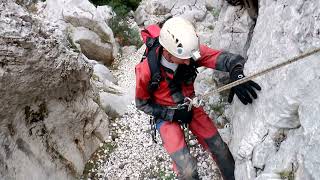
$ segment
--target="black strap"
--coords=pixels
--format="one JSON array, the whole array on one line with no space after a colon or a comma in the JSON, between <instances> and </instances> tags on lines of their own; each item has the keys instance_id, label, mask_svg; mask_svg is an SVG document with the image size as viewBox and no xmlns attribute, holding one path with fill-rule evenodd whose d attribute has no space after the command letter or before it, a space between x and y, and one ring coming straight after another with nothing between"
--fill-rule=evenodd
<instances>
[{"instance_id":1,"label":"black strap","mask_svg":"<svg viewBox=\"0 0 320 180\"><path fill-rule=\"evenodd\" d=\"M146 58L147 58L151 74L151 78L148 86L148 90L151 94L152 95L154 91L158 88L161 80L162 80L160 68L160 60L162 53L162 49L163 49L159 42L158 38L153 38L147 37L146 44L146 49L141 60L141 62ZM157 143L156 138L156 130L157 132L156 125L156 118L152 116L150 116L151 134L152 139L154 143ZM146 33L150 33L147 30ZM158 47L159 49L157 54L157 51Z\"/></svg>"},{"instance_id":2,"label":"black strap","mask_svg":"<svg viewBox=\"0 0 320 180\"><path fill-rule=\"evenodd\" d=\"M151 79L149 83L148 89L150 93L154 92L159 86L161 80L162 80L160 68L160 60L162 52L162 45L161 47L158 38L149 38L148 36L146 43L147 48L145 52L145 56L147 57L150 70L151 74ZM157 54L157 49L160 48L158 51L158 53Z\"/></svg>"},{"instance_id":3,"label":"black strap","mask_svg":"<svg viewBox=\"0 0 320 180\"><path fill-rule=\"evenodd\" d=\"M156 118L152 116L150 116L150 120L151 130L151 136L154 143L157 143L156 136L156 130L157 132L156 125Z\"/></svg>"}]
</instances>

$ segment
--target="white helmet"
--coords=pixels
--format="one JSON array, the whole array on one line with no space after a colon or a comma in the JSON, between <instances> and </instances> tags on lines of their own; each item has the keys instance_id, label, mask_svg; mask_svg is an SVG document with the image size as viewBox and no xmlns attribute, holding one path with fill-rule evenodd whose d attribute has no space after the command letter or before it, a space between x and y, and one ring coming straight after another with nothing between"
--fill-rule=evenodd
<instances>
[{"instance_id":1,"label":"white helmet","mask_svg":"<svg viewBox=\"0 0 320 180\"><path fill-rule=\"evenodd\" d=\"M196 60L200 58L199 45L199 39L192 24L188 21L180 17L173 17L165 22L160 32L159 41L162 46L174 56L181 59L188 59L192 57L195 61Z\"/></svg>"}]
</instances>

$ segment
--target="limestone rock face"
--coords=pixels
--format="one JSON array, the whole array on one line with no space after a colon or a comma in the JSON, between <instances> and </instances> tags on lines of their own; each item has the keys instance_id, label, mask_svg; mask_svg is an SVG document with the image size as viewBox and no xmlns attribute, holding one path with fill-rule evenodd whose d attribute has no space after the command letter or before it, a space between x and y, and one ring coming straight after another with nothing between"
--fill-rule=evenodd
<instances>
[{"instance_id":1,"label":"limestone rock face","mask_svg":"<svg viewBox=\"0 0 320 180\"><path fill-rule=\"evenodd\" d=\"M0 177L6 179L44 179L78 179L84 168L85 163L101 141L105 140L108 135L108 115L101 109L97 91L90 81L93 71L93 67L84 55L74 51L70 48L70 44L60 31L57 26L53 26L48 23L44 24L39 19L11 0L4 0L0 5L0 112Z\"/></svg>"},{"instance_id":2,"label":"limestone rock face","mask_svg":"<svg viewBox=\"0 0 320 180\"><path fill-rule=\"evenodd\" d=\"M115 41L113 33L109 26L107 24L108 22L114 14L111 7L105 6L98 6L97 8L87 0L48 0L42 13L47 20L53 22L57 23L60 27L60 29L65 29L69 35L71 39L77 48L85 55L90 59L99 61L107 65L111 64L117 55L119 48Z\"/></svg>"},{"instance_id":3,"label":"limestone rock face","mask_svg":"<svg viewBox=\"0 0 320 180\"><path fill-rule=\"evenodd\" d=\"M319 146L319 123L320 105L319 83L320 75L319 70L320 66L319 59L320 55L316 54L305 59L287 66L256 79L258 83L262 86L262 90L259 94L259 99L251 105L243 106L238 100L232 105L233 112L231 117L233 126L232 151L238 163L237 175L241 177L252 177L260 180L278 176L293 176L297 179L318 179L320 175L315 169L320 169L319 162L319 156L316 152ZM309 1L296 0L292 1L272 1L266 0L260 2L259 14L248 53L248 59L245 70L247 74L275 64L309 50L320 47L320 38L319 34L320 28L320 2L315 0ZM249 161L251 166L246 166Z\"/></svg>"},{"instance_id":4,"label":"limestone rock face","mask_svg":"<svg viewBox=\"0 0 320 180\"><path fill-rule=\"evenodd\" d=\"M120 62L122 71L113 70L114 77L102 63L110 65L117 51L112 33L107 23L114 13L107 7L95 7L87 1L73 0L48 0L42 4L37 16L44 14L44 22L28 12L34 9L31 1L27 0L22 1L2 0L0 6L0 168L0 177L6 179L78 179L84 168L84 164L100 142L108 136L108 118L124 114L127 103L133 101L134 94L133 87L134 77L123 72L133 67L127 59ZM226 103L223 96L212 96L205 108L208 113L219 125L227 127L219 131L228 144L236 161L235 179L262 180L291 178L309 180L320 178L320 157L319 152L320 140L320 72L319 53L255 79L262 87L259 97L253 104L245 106L235 97L231 105ZM320 2L316 0L295 0L287 1L259 0L259 16L255 21L251 19L246 9L241 6L233 6L222 0L190 0L174 1L144 0L135 12L135 20L141 27L160 21L170 16L182 16L193 22L202 42L213 48L240 54L247 58L244 74L250 74L312 49L320 47ZM195 85L197 93L202 93L209 88L221 86L228 79L226 74L202 68ZM141 116L133 113L133 119L128 114L122 121L133 124L138 130L142 126L131 120ZM150 149L151 144L142 141L140 145ZM117 78L128 79L118 86ZM207 169L209 164L203 161L202 168ZM125 173L118 172L122 175L131 173L132 168ZM114 162L110 160L108 165L112 168ZM147 153L147 157L155 152L142 151ZM127 147L133 147L131 143L125 143ZM78 53L77 48L86 55ZM128 150L119 148L123 153ZM146 125L143 132L148 130ZM124 90L120 86L129 88ZM117 163L123 162L121 158Z\"/></svg>"}]
</instances>

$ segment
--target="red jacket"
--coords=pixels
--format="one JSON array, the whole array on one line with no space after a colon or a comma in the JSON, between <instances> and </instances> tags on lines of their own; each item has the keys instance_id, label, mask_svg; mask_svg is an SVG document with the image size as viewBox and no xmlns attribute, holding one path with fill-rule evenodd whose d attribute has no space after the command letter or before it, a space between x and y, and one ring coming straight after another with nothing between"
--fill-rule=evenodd
<instances>
[{"instance_id":1,"label":"red jacket","mask_svg":"<svg viewBox=\"0 0 320 180\"><path fill-rule=\"evenodd\" d=\"M172 87L170 85L170 81L173 80L173 74L165 71L165 68L161 66L161 70L163 79L160 83L159 88L151 94L149 93L148 88L149 82L151 79L151 74L147 59L145 59L135 67L136 79L136 95L135 99L136 103L136 107L141 110L148 114L161 118L165 120L172 120L174 110L166 108L169 106L175 106L179 102L183 101L184 97L192 97L195 95L194 88L194 80L190 83L181 83L181 86L172 91ZM197 67L201 67L202 66L223 71L229 72L233 67L238 66L244 66L244 60L241 56L226 52L212 49L204 45L200 45L200 52L201 58L195 62Z\"/></svg>"}]
</instances>

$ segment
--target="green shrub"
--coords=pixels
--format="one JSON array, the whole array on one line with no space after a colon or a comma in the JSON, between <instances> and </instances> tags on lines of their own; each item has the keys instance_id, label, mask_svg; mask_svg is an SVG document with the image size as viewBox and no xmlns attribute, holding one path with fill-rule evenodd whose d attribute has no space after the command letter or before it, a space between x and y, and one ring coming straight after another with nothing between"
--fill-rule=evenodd
<instances>
[{"instance_id":1,"label":"green shrub","mask_svg":"<svg viewBox=\"0 0 320 180\"><path fill-rule=\"evenodd\" d=\"M132 45L139 47L142 45L142 41L140 38L139 30L134 28L130 28L130 26L126 19L127 18L123 19L120 17L115 17L110 20L109 25L118 41L121 46Z\"/></svg>"},{"instance_id":2,"label":"green shrub","mask_svg":"<svg viewBox=\"0 0 320 180\"><path fill-rule=\"evenodd\" d=\"M279 174L282 180L283 179L290 180L294 180L294 172L290 171L282 171L284 172L280 172Z\"/></svg>"},{"instance_id":3,"label":"green shrub","mask_svg":"<svg viewBox=\"0 0 320 180\"><path fill-rule=\"evenodd\" d=\"M215 8L213 9L212 9L211 13L217 20L220 14L220 10L219 10Z\"/></svg>"},{"instance_id":4,"label":"green shrub","mask_svg":"<svg viewBox=\"0 0 320 180\"><path fill-rule=\"evenodd\" d=\"M132 10L134 11L138 6L141 0L91 0L91 4L92 3L97 6L106 5L111 6L113 10L116 14L116 16L112 18L109 22L109 25L118 41L121 46L132 45L134 45L138 47L142 45L140 38L139 30L130 28L130 26L128 22L128 13Z\"/></svg>"},{"instance_id":5,"label":"green shrub","mask_svg":"<svg viewBox=\"0 0 320 180\"><path fill-rule=\"evenodd\" d=\"M107 5L112 7L115 13L120 16L125 16L129 11L134 10L138 7L141 0L90 0L90 2L97 6Z\"/></svg>"}]
</instances>

